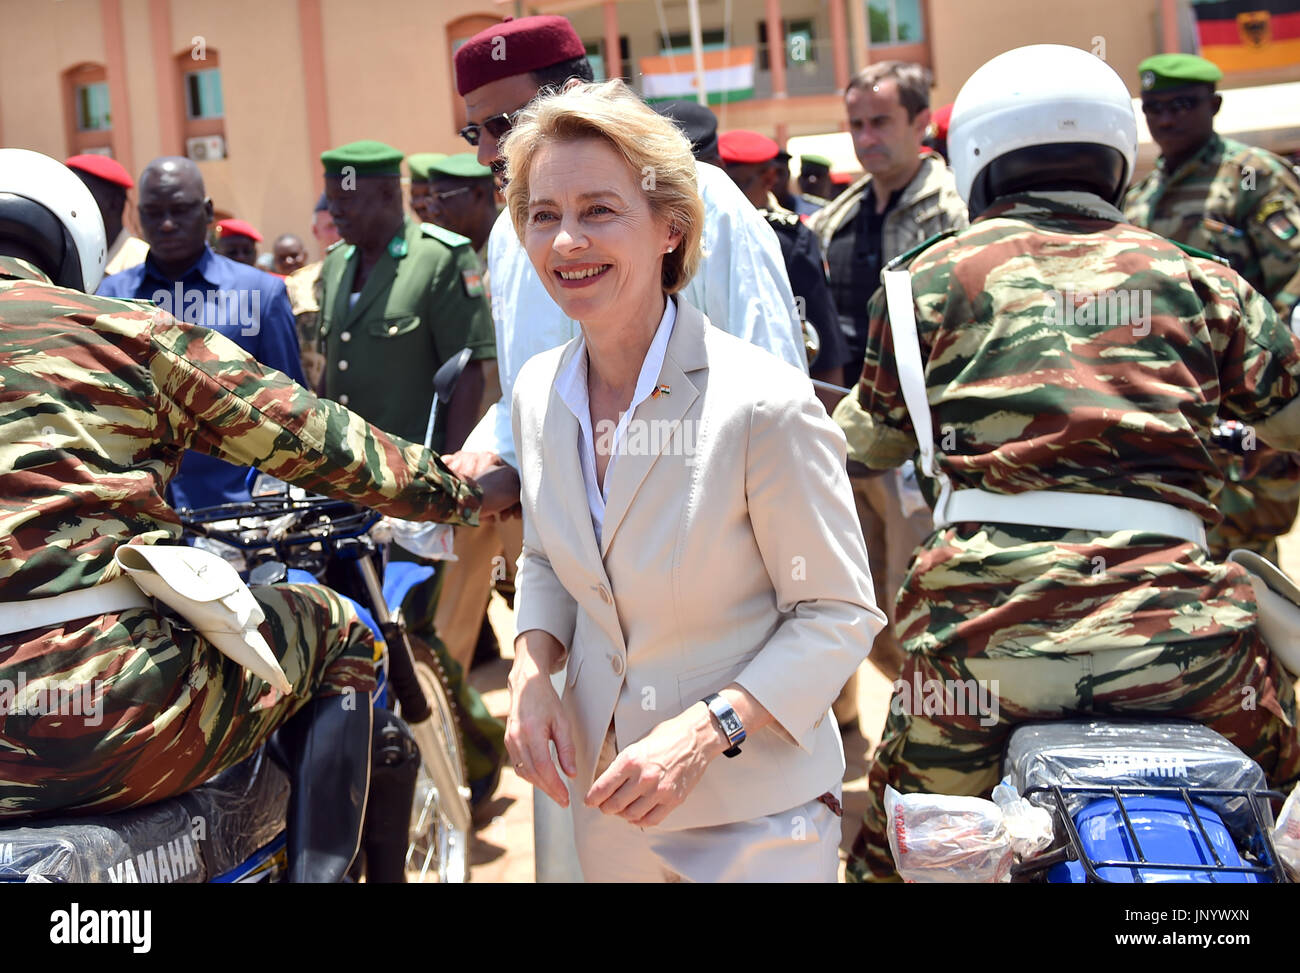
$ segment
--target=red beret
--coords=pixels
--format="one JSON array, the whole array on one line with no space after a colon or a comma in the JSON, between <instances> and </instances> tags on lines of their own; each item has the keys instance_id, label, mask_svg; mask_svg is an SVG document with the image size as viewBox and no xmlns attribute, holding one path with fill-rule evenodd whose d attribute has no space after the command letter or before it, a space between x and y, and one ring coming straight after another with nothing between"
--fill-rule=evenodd
<instances>
[{"instance_id":1,"label":"red beret","mask_svg":"<svg viewBox=\"0 0 1300 973\"><path fill-rule=\"evenodd\" d=\"M216 227L218 236L245 236L256 242L262 241L262 236L252 225L241 219L230 218L218 221Z\"/></svg>"},{"instance_id":2,"label":"red beret","mask_svg":"<svg viewBox=\"0 0 1300 973\"><path fill-rule=\"evenodd\" d=\"M72 169L76 169L127 189L134 188L134 182L125 168L111 157L95 154L78 154L65 160L65 165Z\"/></svg>"},{"instance_id":3,"label":"red beret","mask_svg":"<svg viewBox=\"0 0 1300 973\"><path fill-rule=\"evenodd\" d=\"M849 185L854 182L857 177L855 174L846 172L838 171L840 172L832 172L830 176L830 180L833 185Z\"/></svg>"},{"instance_id":4,"label":"red beret","mask_svg":"<svg viewBox=\"0 0 1300 973\"><path fill-rule=\"evenodd\" d=\"M741 164L762 163L775 159L780 150L779 145L773 140L756 132L744 130L734 130L721 134L718 139L719 155L724 162Z\"/></svg>"},{"instance_id":5,"label":"red beret","mask_svg":"<svg viewBox=\"0 0 1300 973\"><path fill-rule=\"evenodd\" d=\"M455 52L454 61L458 92L462 96L493 81L524 74L587 55L585 47L567 17L547 15L505 20L474 35Z\"/></svg>"},{"instance_id":6,"label":"red beret","mask_svg":"<svg viewBox=\"0 0 1300 973\"><path fill-rule=\"evenodd\" d=\"M948 133L953 108L953 104L949 103L931 112L931 121L938 136L946 140Z\"/></svg>"}]
</instances>

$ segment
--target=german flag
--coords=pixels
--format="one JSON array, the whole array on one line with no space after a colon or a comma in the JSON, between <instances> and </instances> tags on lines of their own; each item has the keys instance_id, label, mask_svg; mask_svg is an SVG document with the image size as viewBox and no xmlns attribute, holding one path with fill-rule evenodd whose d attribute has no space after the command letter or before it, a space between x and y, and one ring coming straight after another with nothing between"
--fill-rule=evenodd
<instances>
[{"instance_id":1,"label":"german flag","mask_svg":"<svg viewBox=\"0 0 1300 973\"><path fill-rule=\"evenodd\" d=\"M1197 20L1201 56L1213 62L1226 73L1300 65L1300 0L1192 0Z\"/></svg>"}]
</instances>

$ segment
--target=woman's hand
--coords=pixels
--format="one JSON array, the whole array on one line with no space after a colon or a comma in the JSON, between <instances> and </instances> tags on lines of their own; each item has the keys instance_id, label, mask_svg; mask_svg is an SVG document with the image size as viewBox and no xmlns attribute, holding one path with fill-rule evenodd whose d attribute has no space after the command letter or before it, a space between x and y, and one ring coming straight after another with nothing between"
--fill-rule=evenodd
<instances>
[{"instance_id":1,"label":"woman's hand","mask_svg":"<svg viewBox=\"0 0 1300 973\"><path fill-rule=\"evenodd\" d=\"M635 825L645 827L659 824L691 793L711 761L727 749L726 739L715 724L706 705L700 701L679 715L661 723L642 739L624 749L594 784L585 798L585 803L608 814L616 814Z\"/></svg>"},{"instance_id":2,"label":"woman's hand","mask_svg":"<svg viewBox=\"0 0 1300 973\"><path fill-rule=\"evenodd\" d=\"M562 770L571 778L576 776L576 752L570 728L559 697L550 681L550 674L564 654L564 647L549 633L535 629L519 634L515 643L516 658L508 679L511 695L511 704L506 726L505 745L515 771L522 779L537 786L561 807L567 807L569 802L568 788L558 774L550 750L550 743L554 741Z\"/></svg>"}]
</instances>

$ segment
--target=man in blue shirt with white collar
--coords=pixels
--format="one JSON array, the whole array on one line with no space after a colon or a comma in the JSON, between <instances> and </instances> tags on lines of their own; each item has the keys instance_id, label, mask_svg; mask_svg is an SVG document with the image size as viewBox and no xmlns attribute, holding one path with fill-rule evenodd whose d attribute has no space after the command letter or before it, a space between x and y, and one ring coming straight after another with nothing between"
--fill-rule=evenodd
<instances>
[{"instance_id":1,"label":"man in blue shirt with white collar","mask_svg":"<svg viewBox=\"0 0 1300 973\"><path fill-rule=\"evenodd\" d=\"M279 278L216 254L207 244L207 230L214 214L198 168L189 158L163 157L149 163L138 182L138 211L142 234L151 249L144 263L103 280L98 295L150 300L182 321L211 328L236 342L265 366L279 370L305 386L296 327L285 285ZM179 473L169 486L169 500L176 508L193 508L247 499L247 470L192 450L185 455Z\"/></svg>"}]
</instances>

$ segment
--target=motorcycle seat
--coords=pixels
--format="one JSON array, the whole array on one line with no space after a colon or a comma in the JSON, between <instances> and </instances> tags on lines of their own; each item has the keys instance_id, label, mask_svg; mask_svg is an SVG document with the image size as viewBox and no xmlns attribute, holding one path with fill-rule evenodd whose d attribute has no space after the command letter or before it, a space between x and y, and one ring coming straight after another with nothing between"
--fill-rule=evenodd
<instances>
[{"instance_id":1,"label":"motorcycle seat","mask_svg":"<svg viewBox=\"0 0 1300 973\"><path fill-rule=\"evenodd\" d=\"M174 882L197 883L220 880L283 832L289 789L287 775L260 748L254 755L189 792L156 803L109 814L44 817L0 827L0 882L111 883L134 882Z\"/></svg>"}]
</instances>

